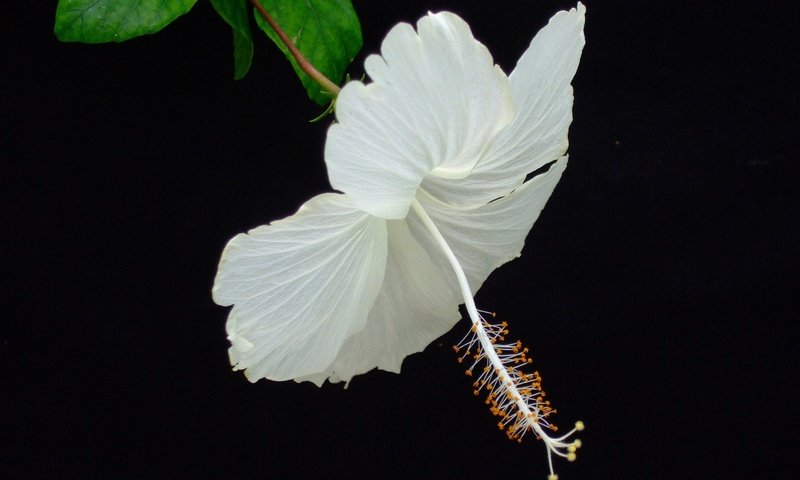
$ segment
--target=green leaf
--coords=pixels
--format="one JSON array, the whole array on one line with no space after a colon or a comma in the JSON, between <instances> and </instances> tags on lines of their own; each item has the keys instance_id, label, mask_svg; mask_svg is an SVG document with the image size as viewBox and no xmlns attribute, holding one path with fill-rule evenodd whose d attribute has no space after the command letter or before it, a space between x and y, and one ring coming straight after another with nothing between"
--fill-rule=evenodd
<instances>
[{"instance_id":1,"label":"green leaf","mask_svg":"<svg viewBox=\"0 0 800 480\"><path fill-rule=\"evenodd\" d=\"M155 33L192 8L197 0L59 0L56 12L55 33L59 40L67 42L83 42L87 43L120 42L142 35Z\"/></svg>"},{"instance_id":2,"label":"green leaf","mask_svg":"<svg viewBox=\"0 0 800 480\"><path fill-rule=\"evenodd\" d=\"M249 70L252 62L254 45L248 15L248 0L210 0L217 13L231 26L233 32L234 54L234 78L238 80L244 77Z\"/></svg>"},{"instance_id":3,"label":"green leaf","mask_svg":"<svg viewBox=\"0 0 800 480\"><path fill-rule=\"evenodd\" d=\"M336 84L341 84L346 68L361 48L362 40L360 24L350 0L260 0L261 3L311 64L319 71ZM256 10L254 14L258 25L286 55L303 84L310 98L320 105L327 105L331 99L330 95L321 92L322 88L304 72L299 67L286 46Z\"/></svg>"}]
</instances>

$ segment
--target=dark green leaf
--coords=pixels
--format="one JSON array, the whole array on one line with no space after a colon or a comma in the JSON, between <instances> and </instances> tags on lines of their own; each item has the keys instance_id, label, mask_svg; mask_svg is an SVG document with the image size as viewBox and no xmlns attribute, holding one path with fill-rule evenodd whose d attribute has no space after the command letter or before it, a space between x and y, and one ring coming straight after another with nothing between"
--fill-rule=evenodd
<instances>
[{"instance_id":1,"label":"dark green leaf","mask_svg":"<svg viewBox=\"0 0 800 480\"><path fill-rule=\"evenodd\" d=\"M341 83L346 68L361 48L362 44L361 27L350 0L260 0L262 4L312 65L337 85ZM307 91L310 98L320 105L325 105L331 101L331 97L321 92L321 87L301 70L287 48L256 10L254 14L259 27L273 40L289 59Z\"/></svg>"},{"instance_id":2,"label":"dark green leaf","mask_svg":"<svg viewBox=\"0 0 800 480\"><path fill-rule=\"evenodd\" d=\"M56 10L55 34L61 41L70 42L76 41L88 43L119 42L142 35L155 33L192 8L197 0L60 0Z\"/></svg>"},{"instance_id":3,"label":"dark green leaf","mask_svg":"<svg viewBox=\"0 0 800 480\"><path fill-rule=\"evenodd\" d=\"M221 17L231 26L233 33L235 71L234 78L238 80L244 77L251 66L253 54L253 42L248 15L249 9L249 4L248 0L211 0L212 5Z\"/></svg>"}]
</instances>

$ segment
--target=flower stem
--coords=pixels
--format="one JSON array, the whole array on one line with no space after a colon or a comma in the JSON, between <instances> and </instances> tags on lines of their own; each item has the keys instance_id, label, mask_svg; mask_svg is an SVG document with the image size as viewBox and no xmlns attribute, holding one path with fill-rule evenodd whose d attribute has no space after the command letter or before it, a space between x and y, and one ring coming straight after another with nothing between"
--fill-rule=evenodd
<instances>
[{"instance_id":1,"label":"flower stem","mask_svg":"<svg viewBox=\"0 0 800 480\"><path fill-rule=\"evenodd\" d=\"M264 19L276 33L295 59L299 67L325 90L334 95L339 95L340 87L334 83L323 74L316 69L303 55L292 41L258 0L250 0L250 2Z\"/></svg>"}]
</instances>

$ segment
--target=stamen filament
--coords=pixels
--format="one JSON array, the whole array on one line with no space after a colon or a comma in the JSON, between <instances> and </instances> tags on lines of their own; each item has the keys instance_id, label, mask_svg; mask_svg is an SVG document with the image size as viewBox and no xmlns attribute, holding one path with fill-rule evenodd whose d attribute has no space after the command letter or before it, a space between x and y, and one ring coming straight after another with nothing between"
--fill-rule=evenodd
<instances>
[{"instance_id":1,"label":"stamen filament","mask_svg":"<svg viewBox=\"0 0 800 480\"><path fill-rule=\"evenodd\" d=\"M539 373L527 374L517 371L514 364L531 362L527 355L528 349L518 342L512 344L502 343L508 332L505 321L498 325L489 324L481 314L486 312L477 309L465 274L457 258L421 204L414 198L411 206L442 251L454 270L472 326L470 331L454 349L458 352L465 347L465 353L459 358L459 362L471 356L474 362L465 372L469 377L482 360L486 361L486 366L473 384L475 396L485 389L489 394L485 403L490 404L492 413L503 417L498 423L499 430L505 430L510 439L520 441L527 431L531 430L546 446L551 479L559 478L553 473L552 452L571 461L575 459L575 450L581 446L580 441L564 442L577 431L583 430L583 422L577 422L575 428L565 435L554 438L549 436L544 429L556 430L555 426L549 423L546 417L555 412L543 398L546 394L542 391ZM472 349L478 345L478 352L473 354Z\"/></svg>"}]
</instances>

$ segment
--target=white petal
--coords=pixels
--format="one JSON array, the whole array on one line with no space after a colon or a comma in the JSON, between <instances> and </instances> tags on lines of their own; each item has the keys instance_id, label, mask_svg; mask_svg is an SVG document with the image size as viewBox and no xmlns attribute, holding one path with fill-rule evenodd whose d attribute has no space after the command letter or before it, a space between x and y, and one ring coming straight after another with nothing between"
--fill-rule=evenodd
<instances>
[{"instance_id":1,"label":"white petal","mask_svg":"<svg viewBox=\"0 0 800 480\"><path fill-rule=\"evenodd\" d=\"M427 345L450 329L461 318L457 305L463 302L457 288L452 269L437 268L428 254L409 233L407 225L402 221L388 221L389 251L384 284L369 315L367 326L360 332L346 341L339 355L327 372L302 379L313 381L319 385L327 378L333 383L340 381L349 382L352 377L377 367L383 370L399 373L403 359L409 355L423 350Z\"/></svg>"},{"instance_id":2,"label":"white petal","mask_svg":"<svg viewBox=\"0 0 800 480\"><path fill-rule=\"evenodd\" d=\"M429 343L449 330L460 318L457 306L463 302L452 268L413 211L405 221L388 221L389 250L384 284L369 315L367 326L360 332L347 340L330 368L323 372L301 378L321 385L326 379L333 383L340 381L349 382L353 376L376 368L399 373L403 358L425 348ZM454 252L466 274L474 295L491 272L504 263L520 255L526 237L554 189L567 165L567 157L563 157L542 174L538 175L504 198L479 207L456 207L444 204L421 191L417 197Z\"/></svg>"},{"instance_id":3,"label":"white petal","mask_svg":"<svg viewBox=\"0 0 800 480\"><path fill-rule=\"evenodd\" d=\"M579 3L576 9L558 12L535 37L510 76L510 81L516 116L512 124L499 133L487 152L468 177L456 182L430 177L423 182L423 188L441 200L455 204L477 205L505 195L520 185L526 175L564 154L568 146L568 128L572 120L573 93L570 83L575 74L585 41L583 33L585 7Z\"/></svg>"},{"instance_id":4,"label":"white petal","mask_svg":"<svg viewBox=\"0 0 800 480\"><path fill-rule=\"evenodd\" d=\"M533 178L505 197L478 207L458 207L443 203L421 191L417 198L442 234L459 261L466 274L474 295L491 272L498 267L520 255L527 235L553 191L567 165L566 155L549 167L547 171ZM425 229L414 216L409 216L409 224L413 235L427 250L432 251L436 248ZM438 255L435 259L440 268L450 267L446 259Z\"/></svg>"},{"instance_id":5,"label":"white petal","mask_svg":"<svg viewBox=\"0 0 800 480\"><path fill-rule=\"evenodd\" d=\"M493 62L488 50L474 39L468 25L453 13L444 12L423 17L418 23L418 34L409 24L399 24L390 31L382 45L382 56L370 56L364 65L374 82L368 85L355 81L348 83L339 94L336 104L337 123L329 128L325 151L325 157L332 187L348 194L359 208L383 218L396 219L404 218L421 179L430 173L451 178L461 178L468 175L488 143L514 117L507 77Z\"/></svg>"},{"instance_id":6,"label":"white petal","mask_svg":"<svg viewBox=\"0 0 800 480\"><path fill-rule=\"evenodd\" d=\"M356 209L345 195L323 194L311 199L292 216L238 235L230 241L223 252L213 289L214 302L224 306L234 305L225 327L232 345L229 351L231 362L238 369L246 369L245 374L252 382L262 378L286 380L325 370L337 356L344 340L362 330L383 281L387 253L386 222Z\"/></svg>"}]
</instances>

